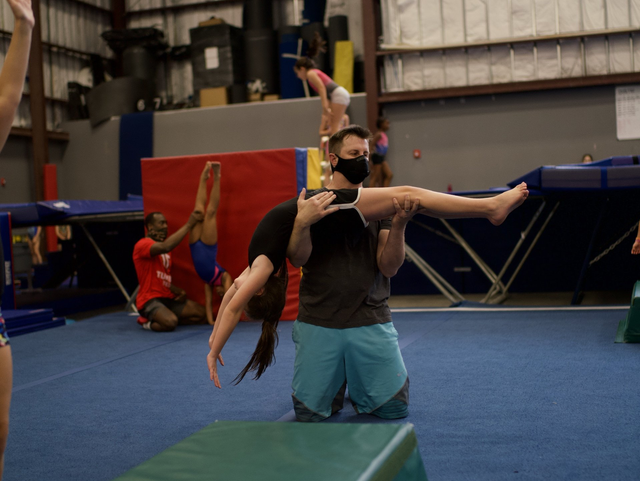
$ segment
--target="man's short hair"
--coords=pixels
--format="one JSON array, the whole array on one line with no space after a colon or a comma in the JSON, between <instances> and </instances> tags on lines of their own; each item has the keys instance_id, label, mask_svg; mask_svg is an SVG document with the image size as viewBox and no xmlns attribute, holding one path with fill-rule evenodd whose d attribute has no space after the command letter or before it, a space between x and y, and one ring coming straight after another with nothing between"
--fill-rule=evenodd
<instances>
[{"instance_id":1,"label":"man's short hair","mask_svg":"<svg viewBox=\"0 0 640 481\"><path fill-rule=\"evenodd\" d=\"M145 218L144 221L145 228L148 230L148 226L154 222L154 219L155 215L160 214L162 213L158 211L157 211L149 213Z\"/></svg>"},{"instance_id":2,"label":"man's short hair","mask_svg":"<svg viewBox=\"0 0 640 481\"><path fill-rule=\"evenodd\" d=\"M361 139L369 141L372 137L371 132L366 128L353 124L338 131L331 136L329 140L329 152L339 155L341 149L345 138L351 136L355 136Z\"/></svg>"}]
</instances>

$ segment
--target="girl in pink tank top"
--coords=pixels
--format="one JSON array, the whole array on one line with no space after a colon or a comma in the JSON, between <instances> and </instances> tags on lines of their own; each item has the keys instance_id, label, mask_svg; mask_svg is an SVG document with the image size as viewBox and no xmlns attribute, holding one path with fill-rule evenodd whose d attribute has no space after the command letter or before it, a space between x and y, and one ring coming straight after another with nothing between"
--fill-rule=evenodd
<instances>
[{"instance_id":1,"label":"girl in pink tank top","mask_svg":"<svg viewBox=\"0 0 640 481\"><path fill-rule=\"evenodd\" d=\"M308 82L312 89L317 92L320 97L322 105L322 117L329 119L329 136L341 129L340 123L344 116L347 108L350 102L350 97L348 91L344 88L340 86L321 70L317 69L313 59L321 51L325 51L325 41L321 39L320 35L316 32L308 51L308 55L299 59L294 66L294 71L300 80Z\"/></svg>"}]
</instances>

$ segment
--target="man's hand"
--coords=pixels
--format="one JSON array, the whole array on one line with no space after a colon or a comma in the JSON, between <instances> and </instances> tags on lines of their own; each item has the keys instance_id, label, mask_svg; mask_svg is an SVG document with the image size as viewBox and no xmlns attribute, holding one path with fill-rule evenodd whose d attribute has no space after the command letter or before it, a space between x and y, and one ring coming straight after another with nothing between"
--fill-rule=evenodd
<instances>
[{"instance_id":1,"label":"man's hand","mask_svg":"<svg viewBox=\"0 0 640 481\"><path fill-rule=\"evenodd\" d=\"M201 211L195 210L190 214L190 216L187 222L188 227L191 228L196 224L203 221L204 217L204 215Z\"/></svg>"},{"instance_id":2,"label":"man's hand","mask_svg":"<svg viewBox=\"0 0 640 481\"><path fill-rule=\"evenodd\" d=\"M174 292L177 296L173 299L178 303L182 303L186 302L187 296L186 298L186 293L187 292L180 288L175 287L177 288L174 288Z\"/></svg>"},{"instance_id":3,"label":"man's hand","mask_svg":"<svg viewBox=\"0 0 640 481\"><path fill-rule=\"evenodd\" d=\"M224 364L221 355L216 356L211 350L207 357L207 363L210 375L210 380L214 381L215 386L221 389L221 385L218 377L217 370L217 360L220 360L222 366Z\"/></svg>"},{"instance_id":4,"label":"man's hand","mask_svg":"<svg viewBox=\"0 0 640 481\"><path fill-rule=\"evenodd\" d=\"M636 239L632 247L631 254L638 255L636 254L640 254L640 239Z\"/></svg>"},{"instance_id":5,"label":"man's hand","mask_svg":"<svg viewBox=\"0 0 640 481\"><path fill-rule=\"evenodd\" d=\"M420 207L419 199L412 203L409 195L406 195L404 201L404 208L400 206L396 198L393 199L394 206L396 211L396 213L392 219L392 226L397 227L404 228L411 219L418 211Z\"/></svg>"},{"instance_id":6,"label":"man's hand","mask_svg":"<svg viewBox=\"0 0 640 481\"><path fill-rule=\"evenodd\" d=\"M331 191L324 192L305 200L306 190L303 188L298 198L297 205L298 210L296 218L296 223L302 227L307 227L317 222L321 219L330 214L340 209L337 206L329 207L331 203L337 196Z\"/></svg>"}]
</instances>

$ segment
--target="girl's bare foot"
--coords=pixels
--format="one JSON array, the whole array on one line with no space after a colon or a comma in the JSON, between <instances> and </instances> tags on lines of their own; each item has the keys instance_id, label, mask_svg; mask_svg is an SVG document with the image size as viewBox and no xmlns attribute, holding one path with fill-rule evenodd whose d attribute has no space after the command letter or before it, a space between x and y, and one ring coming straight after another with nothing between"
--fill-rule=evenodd
<instances>
[{"instance_id":1,"label":"girl's bare foot","mask_svg":"<svg viewBox=\"0 0 640 481\"><path fill-rule=\"evenodd\" d=\"M488 217L489 221L496 226L502 224L507 217L512 211L523 203L529 194L526 183L523 182L512 189L501 194L493 198L496 203L492 213Z\"/></svg>"},{"instance_id":2,"label":"girl's bare foot","mask_svg":"<svg viewBox=\"0 0 640 481\"><path fill-rule=\"evenodd\" d=\"M220 162L211 162L211 166L214 174L214 179L218 180L219 179L220 179L221 166Z\"/></svg>"}]
</instances>

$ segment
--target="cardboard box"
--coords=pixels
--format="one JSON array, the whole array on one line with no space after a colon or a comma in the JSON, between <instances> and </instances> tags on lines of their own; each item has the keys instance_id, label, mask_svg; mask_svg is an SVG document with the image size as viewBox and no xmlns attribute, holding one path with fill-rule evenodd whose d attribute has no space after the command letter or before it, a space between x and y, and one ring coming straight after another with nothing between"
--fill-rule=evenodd
<instances>
[{"instance_id":1,"label":"cardboard box","mask_svg":"<svg viewBox=\"0 0 640 481\"><path fill-rule=\"evenodd\" d=\"M228 91L227 87L217 87L213 88L206 88L200 90L200 106L203 107L226 105L229 103L228 96Z\"/></svg>"},{"instance_id":2,"label":"cardboard box","mask_svg":"<svg viewBox=\"0 0 640 481\"><path fill-rule=\"evenodd\" d=\"M263 96L263 101L272 101L279 100L280 98L279 94L268 94Z\"/></svg>"},{"instance_id":3,"label":"cardboard box","mask_svg":"<svg viewBox=\"0 0 640 481\"><path fill-rule=\"evenodd\" d=\"M224 20L220 18L212 17L212 18L199 23L198 26L201 27L211 26L214 25L225 24Z\"/></svg>"}]
</instances>

